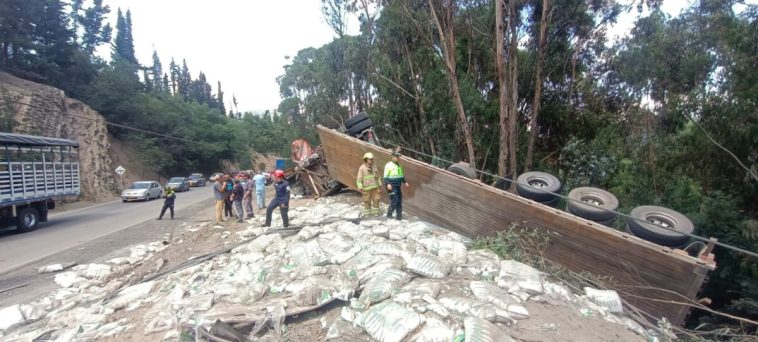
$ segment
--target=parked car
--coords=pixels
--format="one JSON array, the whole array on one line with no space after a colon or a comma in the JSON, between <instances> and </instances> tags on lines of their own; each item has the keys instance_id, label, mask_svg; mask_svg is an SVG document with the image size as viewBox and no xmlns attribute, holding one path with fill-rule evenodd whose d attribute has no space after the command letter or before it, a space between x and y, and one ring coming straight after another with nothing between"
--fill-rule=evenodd
<instances>
[{"instance_id":1,"label":"parked car","mask_svg":"<svg viewBox=\"0 0 758 342\"><path fill-rule=\"evenodd\" d=\"M172 188L176 191L178 192L189 191L189 189L190 185L188 179L185 177L173 177L167 182L166 187L168 187Z\"/></svg>"},{"instance_id":2,"label":"parked car","mask_svg":"<svg viewBox=\"0 0 758 342\"><path fill-rule=\"evenodd\" d=\"M206 181L203 175L198 173L192 173L188 178L190 188L191 187L196 186L194 187L204 186L206 185Z\"/></svg>"},{"instance_id":3,"label":"parked car","mask_svg":"<svg viewBox=\"0 0 758 342\"><path fill-rule=\"evenodd\" d=\"M121 197L123 202L138 200L148 201L154 198L159 198L163 195L163 190L157 181L138 181L131 184L122 192Z\"/></svg>"}]
</instances>

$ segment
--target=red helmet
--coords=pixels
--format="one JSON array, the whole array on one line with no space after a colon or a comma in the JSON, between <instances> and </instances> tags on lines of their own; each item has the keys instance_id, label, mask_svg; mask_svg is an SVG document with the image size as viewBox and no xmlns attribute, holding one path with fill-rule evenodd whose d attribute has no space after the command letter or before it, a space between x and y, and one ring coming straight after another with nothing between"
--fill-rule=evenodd
<instances>
[{"instance_id":1,"label":"red helmet","mask_svg":"<svg viewBox=\"0 0 758 342\"><path fill-rule=\"evenodd\" d=\"M277 177L284 177L284 171L279 169L278 169L274 171L274 176Z\"/></svg>"}]
</instances>

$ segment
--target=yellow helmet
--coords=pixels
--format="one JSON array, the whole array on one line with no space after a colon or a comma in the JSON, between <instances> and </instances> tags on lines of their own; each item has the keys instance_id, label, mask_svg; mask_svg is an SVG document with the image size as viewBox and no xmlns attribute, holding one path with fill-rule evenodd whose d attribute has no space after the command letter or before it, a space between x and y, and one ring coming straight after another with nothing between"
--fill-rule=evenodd
<instances>
[{"instance_id":1,"label":"yellow helmet","mask_svg":"<svg viewBox=\"0 0 758 342\"><path fill-rule=\"evenodd\" d=\"M363 157L364 160L369 159L374 159L374 157L372 153L370 152L366 152Z\"/></svg>"}]
</instances>

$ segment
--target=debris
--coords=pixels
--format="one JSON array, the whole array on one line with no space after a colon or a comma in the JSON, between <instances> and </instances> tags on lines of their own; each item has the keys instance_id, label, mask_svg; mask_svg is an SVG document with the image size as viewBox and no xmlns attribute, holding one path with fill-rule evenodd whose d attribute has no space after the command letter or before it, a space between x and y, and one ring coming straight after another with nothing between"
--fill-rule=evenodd
<instances>
[{"instance_id":1,"label":"debris","mask_svg":"<svg viewBox=\"0 0 758 342\"><path fill-rule=\"evenodd\" d=\"M585 292L587 297L594 303L602 307L612 313L623 313L622 302L617 292L612 290L600 290L588 287L584 287Z\"/></svg>"},{"instance_id":2,"label":"debris","mask_svg":"<svg viewBox=\"0 0 758 342\"><path fill-rule=\"evenodd\" d=\"M14 305L1 309L0 310L0 332L2 332L16 326L24 324L26 320L21 310L20 305Z\"/></svg>"},{"instance_id":3,"label":"debris","mask_svg":"<svg viewBox=\"0 0 758 342\"><path fill-rule=\"evenodd\" d=\"M71 267L78 265L75 261L70 263L60 264L53 264L42 267L38 269L38 273L43 274L41 273L46 273L59 272Z\"/></svg>"},{"instance_id":4,"label":"debris","mask_svg":"<svg viewBox=\"0 0 758 342\"><path fill-rule=\"evenodd\" d=\"M359 207L324 198L312 206L292 209L300 224L287 228L261 228L253 220L247 229L233 234L228 231L215 233L220 238L227 236L228 246L170 267L162 256L150 261L171 239L173 248L180 248L170 236L155 242L131 247L129 257L111 259L107 263L79 265L67 271L53 264L47 269L56 273L54 279L61 288L38 300L0 310L0 328L4 339L27 340L17 327L28 324L32 338L50 332L49 338L64 340L94 340L111 338L132 329L149 340L188 340L241 341L251 339L271 340L293 338L287 333L297 327L285 324L286 317L315 317L328 340L427 341L498 341L511 339L505 327L530 317L525 300L548 301L552 304L575 307L576 315L594 315L641 334L647 332L628 317L615 315L615 307L594 289L586 290L586 297L573 294L564 286L548 282L539 270L514 261L502 260L490 250L468 250L469 242L461 236L423 222L387 220L348 220L343 218L361 214ZM532 331L560 331L560 323L548 321ZM136 315L114 315L115 311L138 309L145 310ZM152 274L140 280L134 269L138 266ZM37 327L29 324L42 318ZM333 315L321 315L332 310Z\"/></svg>"}]
</instances>

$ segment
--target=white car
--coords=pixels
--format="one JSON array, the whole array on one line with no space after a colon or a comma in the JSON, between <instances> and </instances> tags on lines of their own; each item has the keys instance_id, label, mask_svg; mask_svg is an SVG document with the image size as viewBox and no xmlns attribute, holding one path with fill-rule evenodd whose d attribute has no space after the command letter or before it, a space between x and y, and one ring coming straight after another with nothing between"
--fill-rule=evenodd
<instances>
[{"instance_id":1,"label":"white car","mask_svg":"<svg viewBox=\"0 0 758 342\"><path fill-rule=\"evenodd\" d=\"M126 189L121 193L122 202L137 200L148 201L154 198L159 198L163 195L163 190L158 182L152 181L139 181L133 183Z\"/></svg>"}]
</instances>

